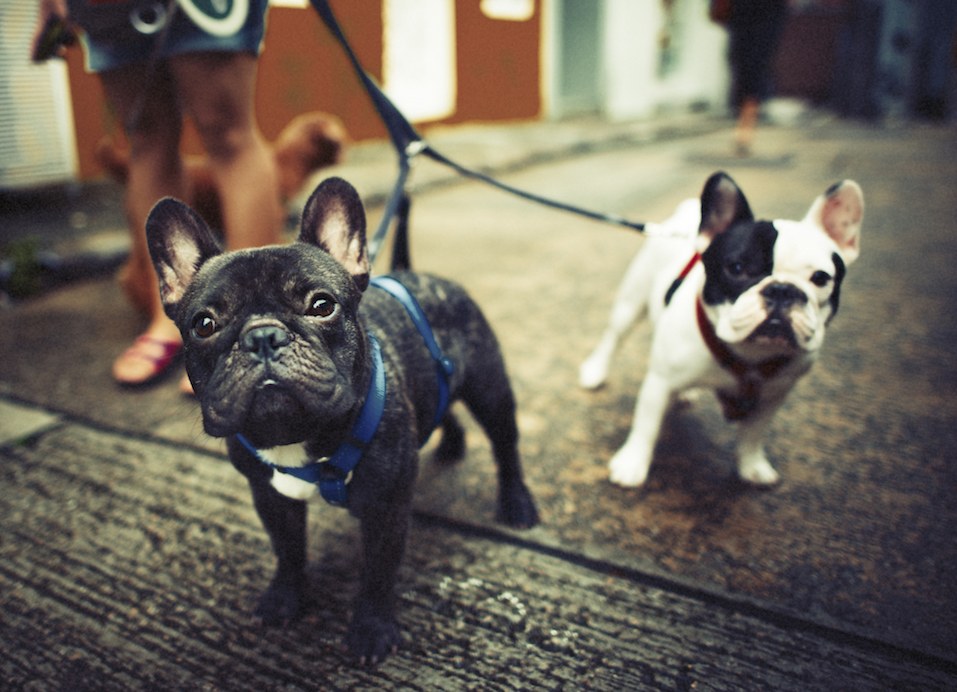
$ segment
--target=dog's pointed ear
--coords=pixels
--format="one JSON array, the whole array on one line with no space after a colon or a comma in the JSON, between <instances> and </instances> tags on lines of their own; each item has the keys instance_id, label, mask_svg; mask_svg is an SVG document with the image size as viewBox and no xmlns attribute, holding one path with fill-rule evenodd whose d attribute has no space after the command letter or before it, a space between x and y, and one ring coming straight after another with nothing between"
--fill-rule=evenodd
<instances>
[{"instance_id":1,"label":"dog's pointed ear","mask_svg":"<svg viewBox=\"0 0 957 692\"><path fill-rule=\"evenodd\" d=\"M848 265L857 259L860 253L860 235L864 209L863 191L854 180L843 180L831 186L813 202L805 218L805 222L809 222L821 228L837 245L844 261Z\"/></svg>"},{"instance_id":2,"label":"dog's pointed ear","mask_svg":"<svg viewBox=\"0 0 957 692\"><path fill-rule=\"evenodd\" d=\"M147 244L159 281L160 296L166 313L173 319L178 304L200 267L210 258L222 252L208 225L187 205L173 198L164 198L155 204L148 216L146 223Z\"/></svg>"},{"instance_id":3,"label":"dog's pointed ear","mask_svg":"<svg viewBox=\"0 0 957 692\"><path fill-rule=\"evenodd\" d=\"M353 277L360 290L365 290L369 282L370 266L366 243L366 217L360 197L354 187L343 179L334 177L324 180L312 194L304 207L299 241L320 247L343 265Z\"/></svg>"},{"instance_id":4,"label":"dog's pointed ear","mask_svg":"<svg viewBox=\"0 0 957 692\"><path fill-rule=\"evenodd\" d=\"M746 220L753 220L753 214L748 202L743 193L733 179L723 171L719 171L710 176L705 185L701 197L701 222L699 228L699 233L711 239L723 232L736 222Z\"/></svg>"}]
</instances>

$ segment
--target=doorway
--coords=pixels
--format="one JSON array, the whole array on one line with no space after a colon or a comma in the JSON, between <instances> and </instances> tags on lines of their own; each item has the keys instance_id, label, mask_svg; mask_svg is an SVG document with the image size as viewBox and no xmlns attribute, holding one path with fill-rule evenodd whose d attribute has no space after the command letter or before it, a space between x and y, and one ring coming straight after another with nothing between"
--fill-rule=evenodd
<instances>
[{"instance_id":1,"label":"doorway","mask_svg":"<svg viewBox=\"0 0 957 692\"><path fill-rule=\"evenodd\" d=\"M603 97L603 81L601 77L601 27L604 2L600 0L555 0L554 6L555 10L554 33L555 39L552 111L555 117L562 118L601 114Z\"/></svg>"}]
</instances>

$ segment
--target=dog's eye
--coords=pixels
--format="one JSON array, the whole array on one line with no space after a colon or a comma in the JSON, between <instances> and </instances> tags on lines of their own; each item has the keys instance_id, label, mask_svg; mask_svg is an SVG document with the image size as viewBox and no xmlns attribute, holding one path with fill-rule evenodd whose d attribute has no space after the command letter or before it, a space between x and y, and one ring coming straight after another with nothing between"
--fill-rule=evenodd
<instances>
[{"instance_id":1,"label":"dog's eye","mask_svg":"<svg viewBox=\"0 0 957 692\"><path fill-rule=\"evenodd\" d=\"M745 272L745 266L743 262L739 261L732 261L727 264L725 268L727 273L732 277L735 278L741 277Z\"/></svg>"},{"instance_id":2,"label":"dog's eye","mask_svg":"<svg viewBox=\"0 0 957 692\"><path fill-rule=\"evenodd\" d=\"M811 277L810 280L813 284L819 287L824 287L831 281L832 277L826 272L818 270L814 272Z\"/></svg>"},{"instance_id":3,"label":"dog's eye","mask_svg":"<svg viewBox=\"0 0 957 692\"><path fill-rule=\"evenodd\" d=\"M218 331L219 327L214 318L209 313L201 313L194 318L192 329L193 335L201 339L205 339L210 337Z\"/></svg>"},{"instance_id":4,"label":"dog's eye","mask_svg":"<svg viewBox=\"0 0 957 692\"><path fill-rule=\"evenodd\" d=\"M312 298L306 311L306 315L325 319L333 316L338 309L338 305L332 296L326 293L319 293Z\"/></svg>"}]
</instances>

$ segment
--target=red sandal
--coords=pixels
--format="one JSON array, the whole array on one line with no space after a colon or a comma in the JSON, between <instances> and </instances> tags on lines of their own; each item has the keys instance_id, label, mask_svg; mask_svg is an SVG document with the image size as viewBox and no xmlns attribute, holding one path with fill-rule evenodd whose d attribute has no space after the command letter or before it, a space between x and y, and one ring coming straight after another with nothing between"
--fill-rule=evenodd
<instances>
[{"instance_id":1,"label":"red sandal","mask_svg":"<svg viewBox=\"0 0 957 692\"><path fill-rule=\"evenodd\" d=\"M177 340L169 340L153 337L145 334L138 337L134 342L115 362L113 368L113 376L119 384L127 386L134 386L147 384L153 382L162 375L177 361L182 349L182 343ZM119 373L117 365L123 361L138 361L143 364L143 368L134 368L137 372L133 375Z\"/></svg>"}]
</instances>

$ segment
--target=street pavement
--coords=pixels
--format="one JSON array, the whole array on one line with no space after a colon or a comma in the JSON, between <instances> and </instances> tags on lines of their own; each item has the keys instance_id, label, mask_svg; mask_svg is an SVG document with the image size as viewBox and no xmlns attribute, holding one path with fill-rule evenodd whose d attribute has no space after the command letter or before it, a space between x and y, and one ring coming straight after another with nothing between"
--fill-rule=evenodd
<instances>
[{"instance_id":1,"label":"street pavement","mask_svg":"<svg viewBox=\"0 0 957 692\"><path fill-rule=\"evenodd\" d=\"M544 522L532 531L512 532L494 522L495 482L489 444L470 420L467 459L451 467L430 463L430 446L423 450L413 532L400 576L399 618L407 641L398 654L374 669L356 669L340 652L359 563L357 526L343 511L317 504L310 506L310 582L316 598L304 620L276 630L257 627L249 612L271 575L272 557L242 480L225 459L222 442L205 436L195 402L177 393L178 373L147 390L123 390L111 384L110 363L144 326L107 273L124 248L115 186L5 194L0 221L5 240L32 237L57 260L49 265L86 267L0 309L0 675L5 689L954 689L957 685L957 436L955 403L957 134L952 126L854 123L817 115L798 124L763 127L752 159L732 158L730 123L705 117L613 125L590 122L451 127L426 133L436 147L462 163L501 172L507 182L554 198L639 221L661 220L718 168L736 177L759 217L800 218L816 195L841 177L857 179L866 195L861 259L852 266L819 363L795 391L772 427L768 452L785 481L773 490L756 490L733 479L732 430L710 397L668 415L646 487L630 491L608 483L606 463L627 434L646 363L648 327L638 327L623 346L607 387L592 393L576 388L577 368L603 329L623 270L643 241L638 233L537 205L456 175L429 160L415 162L411 224L414 268L456 278L477 298L500 337L518 399L524 465ZM335 173L353 181L368 204L373 229L395 172L395 156L383 142L357 146ZM376 269L389 268L386 250Z\"/></svg>"}]
</instances>

